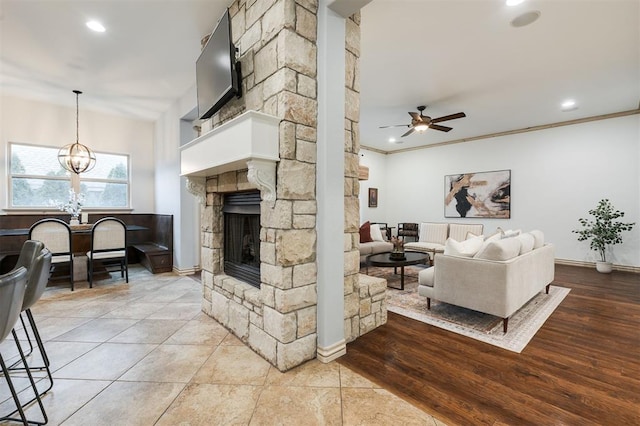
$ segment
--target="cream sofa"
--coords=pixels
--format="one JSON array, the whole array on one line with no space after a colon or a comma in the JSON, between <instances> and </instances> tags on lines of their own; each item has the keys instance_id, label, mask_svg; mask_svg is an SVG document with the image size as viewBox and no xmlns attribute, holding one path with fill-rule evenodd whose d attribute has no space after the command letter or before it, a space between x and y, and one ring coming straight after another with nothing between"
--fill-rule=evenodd
<instances>
[{"instance_id":1,"label":"cream sofa","mask_svg":"<svg viewBox=\"0 0 640 426\"><path fill-rule=\"evenodd\" d=\"M373 242L360 243L360 262L364 263L369 255L377 254L381 253L390 252L393 250L393 244L389 242L381 241L371 241Z\"/></svg>"},{"instance_id":2,"label":"cream sofa","mask_svg":"<svg viewBox=\"0 0 640 426\"><path fill-rule=\"evenodd\" d=\"M548 294L550 284L554 279L554 245L544 243L544 237L541 231L533 231L520 236L485 242L475 255L448 254L446 248L444 253L435 255L435 266L419 272L419 284L418 291L421 296L427 297L427 303L429 310L432 299L463 307L503 318L503 332L507 332L508 318L544 288Z\"/></svg>"},{"instance_id":3,"label":"cream sofa","mask_svg":"<svg viewBox=\"0 0 640 426\"><path fill-rule=\"evenodd\" d=\"M429 223L425 222L420 224L419 229L419 237L417 242L406 243L404 246L405 251L414 251L428 253L433 264L433 257L435 253L443 251L448 237L458 241L462 241L467 239L469 233L476 235L482 235L483 231L483 224L437 223Z\"/></svg>"},{"instance_id":4,"label":"cream sofa","mask_svg":"<svg viewBox=\"0 0 640 426\"><path fill-rule=\"evenodd\" d=\"M380 253L391 252L393 249L393 244L385 239L381 230L379 224L371 224L371 237L374 241L366 242L360 242L359 251L360 249L360 263L366 262L366 258L371 255Z\"/></svg>"}]
</instances>

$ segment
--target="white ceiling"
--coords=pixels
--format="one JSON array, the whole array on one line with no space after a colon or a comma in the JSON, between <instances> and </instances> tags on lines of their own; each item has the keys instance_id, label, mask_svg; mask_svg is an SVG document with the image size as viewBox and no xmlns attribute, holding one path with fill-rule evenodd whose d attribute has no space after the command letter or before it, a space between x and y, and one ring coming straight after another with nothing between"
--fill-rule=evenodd
<instances>
[{"instance_id":1,"label":"white ceiling","mask_svg":"<svg viewBox=\"0 0 640 426\"><path fill-rule=\"evenodd\" d=\"M200 39L212 31L228 4L229 0L34 0L1 0L0 21L0 84L3 93L41 100L57 104L75 106L74 89L81 90L80 107L101 110L153 121L195 83L195 62L200 52ZM90 19L100 20L107 30L104 34L92 32L84 24Z\"/></svg>"},{"instance_id":2,"label":"white ceiling","mask_svg":"<svg viewBox=\"0 0 640 426\"><path fill-rule=\"evenodd\" d=\"M640 97L640 0L528 0L516 7L507 7L502 0L374 0L362 10L361 59L361 145L389 151L639 108ZM73 89L83 90L80 106L152 120L189 89L195 82L195 62L200 50L199 38L212 30L230 0L141 0L137 1L95 0L1 0L0 86L3 93L32 98L63 105L75 105ZM384 125L410 123L409 111L416 111L417 105L429 105L425 113L434 118L464 110L468 117L440 123L454 128L448 133L431 130L400 139L406 128L378 129ZM528 26L516 29L508 24L515 16L530 10L541 11L540 19ZM89 18L100 19L108 30L103 34L91 33L84 25ZM569 97L578 101L578 110L562 112L559 104ZM389 144L389 136L402 140L402 144Z\"/></svg>"}]
</instances>

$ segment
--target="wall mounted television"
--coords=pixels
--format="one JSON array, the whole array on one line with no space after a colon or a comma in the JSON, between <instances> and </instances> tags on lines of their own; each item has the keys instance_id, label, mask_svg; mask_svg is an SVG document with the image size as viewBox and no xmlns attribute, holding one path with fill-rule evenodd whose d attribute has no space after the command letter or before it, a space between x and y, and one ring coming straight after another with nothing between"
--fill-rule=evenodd
<instances>
[{"instance_id":1,"label":"wall mounted television","mask_svg":"<svg viewBox=\"0 0 640 426\"><path fill-rule=\"evenodd\" d=\"M198 116L202 119L207 119L217 112L232 98L242 96L240 62L236 61L236 49L231 40L231 24L228 8L216 26L196 62L196 83L198 110Z\"/></svg>"}]
</instances>

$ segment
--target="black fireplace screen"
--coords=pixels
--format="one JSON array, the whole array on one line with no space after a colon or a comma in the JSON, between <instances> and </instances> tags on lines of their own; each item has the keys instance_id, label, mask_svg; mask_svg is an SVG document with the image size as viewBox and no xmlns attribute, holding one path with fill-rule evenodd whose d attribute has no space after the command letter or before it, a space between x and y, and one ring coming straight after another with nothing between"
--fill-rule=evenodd
<instances>
[{"instance_id":1,"label":"black fireplace screen","mask_svg":"<svg viewBox=\"0 0 640 426\"><path fill-rule=\"evenodd\" d=\"M259 192L249 192L225 195L224 210L224 269L226 274L258 287L260 286L260 217L259 213L260 207L260 197Z\"/></svg>"}]
</instances>

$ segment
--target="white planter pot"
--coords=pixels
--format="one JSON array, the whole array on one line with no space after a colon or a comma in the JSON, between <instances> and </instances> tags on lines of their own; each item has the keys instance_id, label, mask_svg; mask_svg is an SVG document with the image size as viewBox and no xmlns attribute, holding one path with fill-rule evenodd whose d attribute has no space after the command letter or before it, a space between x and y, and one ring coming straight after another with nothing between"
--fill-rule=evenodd
<instances>
[{"instance_id":1,"label":"white planter pot","mask_svg":"<svg viewBox=\"0 0 640 426\"><path fill-rule=\"evenodd\" d=\"M601 273L611 273L613 268L613 264L610 262L597 261L596 264L596 270Z\"/></svg>"}]
</instances>

